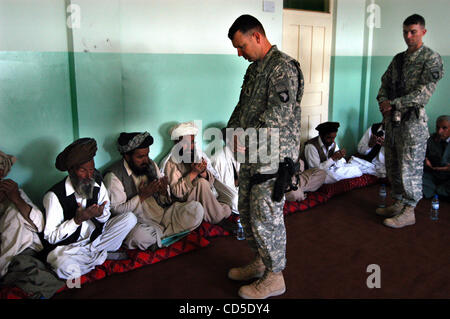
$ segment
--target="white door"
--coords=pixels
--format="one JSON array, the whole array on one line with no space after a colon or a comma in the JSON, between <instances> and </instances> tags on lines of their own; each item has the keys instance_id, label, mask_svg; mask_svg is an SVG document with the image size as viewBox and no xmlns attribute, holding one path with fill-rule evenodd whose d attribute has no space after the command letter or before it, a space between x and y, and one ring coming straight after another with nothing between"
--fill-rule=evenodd
<instances>
[{"instance_id":1,"label":"white door","mask_svg":"<svg viewBox=\"0 0 450 319\"><path fill-rule=\"evenodd\" d=\"M308 11L288 9L283 9L283 42L282 51L299 61L303 73L305 84L303 97L301 103L301 139L302 143L311 138L317 136L315 129L317 125L328 120L329 85L332 32L332 24L333 1L330 1L330 13Z\"/></svg>"}]
</instances>

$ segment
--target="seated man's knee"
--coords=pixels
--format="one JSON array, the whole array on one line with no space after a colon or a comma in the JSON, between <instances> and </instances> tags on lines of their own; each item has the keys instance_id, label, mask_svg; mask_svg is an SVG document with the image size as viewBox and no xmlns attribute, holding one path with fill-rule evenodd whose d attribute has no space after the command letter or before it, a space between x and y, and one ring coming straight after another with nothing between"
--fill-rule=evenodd
<instances>
[{"instance_id":1,"label":"seated man's knee","mask_svg":"<svg viewBox=\"0 0 450 319\"><path fill-rule=\"evenodd\" d=\"M200 202L196 201L192 201L186 204L187 215L188 213L192 218L194 220L197 222L202 221L204 216L204 211L203 207Z\"/></svg>"},{"instance_id":2,"label":"seated man's knee","mask_svg":"<svg viewBox=\"0 0 450 319\"><path fill-rule=\"evenodd\" d=\"M131 212L127 212L118 215L112 218L116 225L118 225L122 228L131 230L136 226L137 222L137 217Z\"/></svg>"},{"instance_id":3,"label":"seated man's knee","mask_svg":"<svg viewBox=\"0 0 450 319\"><path fill-rule=\"evenodd\" d=\"M201 188L206 188L210 189L211 187L211 186L208 180L207 180L203 178L198 178L196 181L195 185L193 186Z\"/></svg>"},{"instance_id":4,"label":"seated man's knee","mask_svg":"<svg viewBox=\"0 0 450 319\"><path fill-rule=\"evenodd\" d=\"M314 173L314 177L316 178L317 182L317 184L320 184L318 188L324 183L327 176L327 172L324 170L320 169L316 169Z\"/></svg>"},{"instance_id":5,"label":"seated man's knee","mask_svg":"<svg viewBox=\"0 0 450 319\"><path fill-rule=\"evenodd\" d=\"M124 241L125 245L130 249L136 249L145 250L149 248L152 244L158 243L158 238L161 238L162 234L161 230L156 228L157 226L148 225L137 223L131 230L127 236Z\"/></svg>"},{"instance_id":6,"label":"seated man's knee","mask_svg":"<svg viewBox=\"0 0 450 319\"><path fill-rule=\"evenodd\" d=\"M63 249L63 247L57 247L52 251L48 254L47 259L48 264L49 264L58 276L60 278L64 279L68 279L77 278L83 275L80 267L78 263L67 254L61 254L60 249Z\"/></svg>"}]
</instances>

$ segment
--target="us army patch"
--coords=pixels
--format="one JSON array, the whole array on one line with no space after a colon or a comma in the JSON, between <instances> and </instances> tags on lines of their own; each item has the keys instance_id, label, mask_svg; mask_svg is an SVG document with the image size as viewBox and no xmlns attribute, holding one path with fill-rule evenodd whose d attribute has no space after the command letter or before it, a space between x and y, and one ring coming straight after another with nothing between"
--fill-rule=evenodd
<instances>
[{"instance_id":1,"label":"us army patch","mask_svg":"<svg viewBox=\"0 0 450 319\"><path fill-rule=\"evenodd\" d=\"M436 72L432 72L432 75L433 79L437 80L437 78L438 80L440 76L440 72L438 71L434 71Z\"/></svg>"},{"instance_id":2,"label":"us army patch","mask_svg":"<svg viewBox=\"0 0 450 319\"><path fill-rule=\"evenodd\" d=\"M432 78L435 80L439 80L441 77L441 70L438 68L434 68L430 70Z\"/></svg>"},{"instance_id":3,"label":"us army patch","mask_svg":"<svg viewBox=\"0 0 450 319\"><path fill-rule=\"evenodd\" d=\"M289 95L288 90L286 90L282 92L278 92L279 97L282 102L284 103L289 101Z\"/></svg>"}]
</instances>

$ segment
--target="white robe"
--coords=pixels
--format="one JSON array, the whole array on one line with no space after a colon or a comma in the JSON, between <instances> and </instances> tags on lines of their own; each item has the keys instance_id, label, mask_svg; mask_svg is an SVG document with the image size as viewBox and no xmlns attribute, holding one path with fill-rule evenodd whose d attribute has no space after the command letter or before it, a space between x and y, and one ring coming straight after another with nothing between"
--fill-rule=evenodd
<instances>
[{"instance_id":1,"label":"white robe","mask_svg":"<svg viewBox=\"0 0 450 319\"><path fill-rule=\"evenodd\" d=\"M0 232L1 236L0 257L0 277L3 277L7 272L8 267L13 257L19 254L28 248L38 251L42 250L43 247L37 233L42 232L44 228L44 218L42 213L36 205L35 206L22 189L18 189L23 200L32 207L29 216L34 225L32 225L24 218L15 205L7 200L0 204Z\"/></svg>"},{"instance_id":2,"label":"white robe","mask_svg":"<svg viewBox=\"0 0 450 319\"><path fill-rule=\"evenodd\" d=\"M227 203L231 208L234 213L238 213L238 195L239 187L235 186L235 178L234 169L236 169L236 173L239 174L240 163L236 160L232 152L228 146L225 147L212 156L211 160L213 168L217 171L218 175L218 179L215 181L219 181L222 183L215 183L214 185L217 190L219 194L219 201Z\"/></svg>"},{"instance_id":3,"label":"white robe","mask_svg":"<svg viewBox=\"0 0 450 319\"><path fill-rule=\"evenodd\" d=\"M207 170L213 175L215 179L213 187L211 187L211 191L212 191L214 195L218 200L229 197L227 186L222 182L219 174L212 164L208 156L199 148L195 147L194 150L195 154L195 158L199 159L204 158L207 163ZM179 148L175 144L169 153L161 160L159 164L161 176L165 176L165 167L168 161ZM219 189L223 193L219 195ZM229 203L223 202L227 204Z\"/></svg>"},{"instance_id":4,"label":"white robe","mask_svg":"<svg viewBox=\"0 0 450 319\"><path fill-rule=\"evenodd\" d=\"M385 159L384 150L384 146L382 146L379 152L375 158L370 162L360 158L352 156L349 162L358 165L361 171L365 174L375 175L376 176L382 178L386 177ZM358 145L358 152L361 154L366 155L373 149L368 146L370 139L372 135L372 129L373 128L369 127L361 139ZM381 125L378 131L382 130Z\"/></svg>"},{"instance_id":5,"label":"white robe","mask_svg":"<svg viewBox=\"0 0 450 319\"><path fill-rule=\"evenodd\" d=\"M183 202L172 202L170 199L170 189L168 186L166 196L159 196L163 204L171 205L164 208L160 206L152 196L141 202L139 195L136 195L128 200L123 184L113 172L108 172L104 178L104 182L108 191L111 201L111 212L115 215L119 215L129 211L136 215L138 222L134 229L130 233L125 240L126 247L130 249L138 249L145 250L155 243L161 248L161 239L179 233L193 230L199 226L203 219L203 208L200 203L195 201ZM127 173L133 180L137 190L141 183L148 180L146 176L135 176L131 170L127 162L123 160L124 166ZM155 162L154 163L159 179L161 174Z\"/></svg>"},{"instance_id":6,"label":"white robe","mask_svg":"<svg viewBox=\"0 0 450 319\"><path fill-rule=\"evenodd\" d=\"M88 272L104 262L107 257L107 252L119 249L126 236L137 223L136 217L131 213L126 213L110 219L110 204L108 194L104 184L99 185L95 183L95 187L100 187L98 198L98 204L106 203L102 215L96 218L99 222L104 223L103 232L91 243L90 236L95 229L95 225L91 220L83 221L81 225L81 231L77 241L71 244L57 247L48 254L47 261L59 277L65 279L76 278ZM79 225L76 224L74 218L65 221L62 207L55 193L50 191L45 194L43 201L46 212L46 224L44 230L44 237L49 243L54 244L63 240L75 232ZM69 177L65 180L66 197L75 193L76 202L80 204L82 208L86 208L87 200L80 197L75 191Z\"/></svg>"},{"instance_id":7,"label":"white robe","mask_svg":"<svg viewBox=\"0 0 450 319\"><path fill-rule=\"evenodd\" d=\"M324 153L327 157L327 160L323 162L320 162L320 157L318 152L314 145L310 144L306 145L304 150L305 158L309 168L319 168L325 170L327 174L324 184L331 184L343 179L346 179L358 177L363 174L357 165L349 163L343 158L339 160L335 161L330 157L328 157L328 153L331 148L335 145L335 151L339 150L337 143L334 143L327 148L322 142L320 137L319 140L319 145L321 146Z\"/></svg>"}]
</instances>

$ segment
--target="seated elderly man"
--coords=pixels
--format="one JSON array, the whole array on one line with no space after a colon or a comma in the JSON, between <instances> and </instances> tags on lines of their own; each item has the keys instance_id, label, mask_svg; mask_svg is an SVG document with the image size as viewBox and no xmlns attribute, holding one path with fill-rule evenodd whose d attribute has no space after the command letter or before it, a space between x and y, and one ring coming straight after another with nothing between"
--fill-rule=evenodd
<instances>
[{"instance_id":1,"label":"seated elderly man","mask_svg":"<svg viewBox=\"0 0 450 319\"><path fill-rule=\"evenodd\" d=\"M94 157L97 150L97 142L91 138L81 138L69 145L57 156L55 164L56 168L61 171L68 171L69 175L50 189L45 195L43 201L46 212L46 223L44 231L44 237L51 250L47 257L47 261L59 277L65 279L71 279L76 278L88 272L104 262L107 258L108 251L115 251L120 248L124 239L136 224L137 220L134 214L130 212L111 218L109 196L100 174L95 168Z\"/></svg>"},{"instance_id":2,"label":"seated elderly man","mask_svg":"<svg viewBox=\"0 0 450 319\"><path fill-rule=\"evenodd\" d=\"M337 122L325 122L318 125L315 129L319 132L318 136L307 141L305 145L302 158L308 168L319 168L327 171L327 176L324 183L327 184L331 184L343 179L358 177L363 174L357 165L350 164L346 162L345 157L346 153L345 149L340 150L335 140L340 124Z\"/></svg>"},{"instance_id":3,"label":"seated elderly man","mask_svg":"<svg viewBox=\"0 0 450 319\"><path fill-rule=\"evenodd\" d=\"M28 248L36 252L42 251L43 246L37 234L44 229L44 218L42 213L37 206L34 205L22 189L11 179L4 179L8 174L16 159L15 157L6 154L0 151L0 232L1 236L0 261L0 277L2 277L7 273L9 265L13 257L23 252Z\"/></svg>"},{"instance_id":4,"label":"seated elderly man","mask_svg":"<svg viewBox=\"0 0 450 319\"><path fill-rule=\"evenodd\" d=\"M105 171L104 181L109 193L111 202L111 212L118 215L128 212L132 212L136 215L138 223L124 241L128 248L145 250L154 244L161 248L161 239L178 233L190 231L198 227L203 219L203 208L200 203L195 201L175 202L171 200L168 184L167 177L162 177L157 164L149 158L150 147L153 143L153 138L148 132L136 133L121 133L118 139L118 149L121 154L122 158Z\"/></svg>"},{"instance_id":5,"label":"seated elderly man","mask_svg":"<svg viewBox=\"0 0 450 319\"><path fill-rule=\"evenodd\" d=\"M171 151L161 162L161 170L168 179L171 193L178 201L190 201L194 200L200 202L204 209L204 220L212 224L218 224L227 230L231 231L235 231L235 226L226 220L231 214L230 206L217 200L215 192L214 183L218 176L205 153L195 146L195 136L199 130L193 122L187 122L176 125L171 128L169 133L175 144Z\"/></svg>"},{"instance_id":6,"label":"seated elderly man","mask_svg":"<svg viewBox=\"0 0 450 319\"><path fill-rule=\"evenodd\" d=\"M385 132L384 125L381 121L381 123L376 123L367 129L365 133L362 137L358 145L358 155L352 156L349 162L358 165L363 174L370 174L382 178L386 177L386 173L384 153L384 136Z\"/></svg>"},{"instance_id":7,"label":"seated elderly man","mask_svg":"<svg viewBox=\"0 0 450 319\"><path fill-rule=\"evenodd\" d=\"M450 195L450 116L444 115L437 118L436 123L436 132L428 138L424 169L423 182L423 193L425 198L430 198L437 194L438 196L449 197Z\"/></svg>"}]
</instances>

